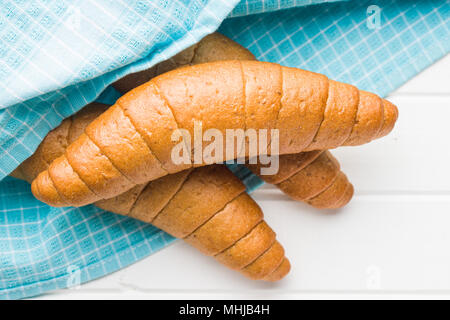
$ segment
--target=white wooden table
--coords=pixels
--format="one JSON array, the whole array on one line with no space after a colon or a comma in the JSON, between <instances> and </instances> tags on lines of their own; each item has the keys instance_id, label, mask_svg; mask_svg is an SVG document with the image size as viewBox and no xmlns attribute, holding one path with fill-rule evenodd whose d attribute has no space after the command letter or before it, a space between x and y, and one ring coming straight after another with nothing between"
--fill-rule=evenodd
<instances>
[{"instance_id":1,"label":"white wooden table","mask_svg":"<svg viewBox=\"0 0 450 320\"><path fill-rule=\"evenodd\" d=\"M400 107L400 115L396 128L388 137L361 147L339 149L334 152L356 190L355 196L348 206L336 212L327 214L290 200L274 187L266 186L252 194L263 209L268 223L277 231L279 240L284 246L292 264L291 274L281 282L273 284L250 281L218 264L181 241L123 270L83 285L77 289L62 290L39 297L56 299L99 298L187 299L242 298L256 299L299 298L450 298L450 56L447 56L396 91L389 98Z\"/></svg>"}]
</instances>

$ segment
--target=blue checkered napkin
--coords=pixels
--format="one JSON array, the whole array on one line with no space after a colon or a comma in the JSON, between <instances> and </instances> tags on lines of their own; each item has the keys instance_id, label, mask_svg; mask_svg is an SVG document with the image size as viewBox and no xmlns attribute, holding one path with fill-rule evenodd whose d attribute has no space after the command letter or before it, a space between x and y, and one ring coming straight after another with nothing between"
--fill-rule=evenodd
<instances>
[{"instance_id":1,"label":"blue checkered napkin","mask_svg":"<svg viewBox=\"0 0 450 320\"><path fill-rule=\"evenodd\" d=\"M266 1L256 0L241 0L238 4L228 16L229 18L269 12L285 9L315 4L319 4L332 2L343 1L349 1L347 0L270 0Z\"/></svg>"},{"instance_id":2,"label":"blue checkered napkin","mask_svg":"<svg viewBox=\"0 0 450 320\"><path fill-rule=\"evenodd\" d=\"M34 199L26 182L7 177L0 185L0 227L0 299L14 299L33 296L51 290L73 286L118 270L164 247L175 239L153 226L126 217L106 212L93 206L88 206L81 208L52 208ZM15 209L11 206L15 202Z\"/></svg>"},{"instance_id":3,"label":"blue checkered napkin","mask_svg":"<svg viewBox=\"0 0 450 320\"><path fill-rule=\"evenodd\" d=\"M260 59L322 72L333 78L385 95L427 66L450 51L450 14L448 2L442 1L354 1L297 8L225 20L219 30L249 48ZM95 207L52 209L34 200L26 183L7 177L0 184L0 298L17 298L31 296L50 290L61 288L100 277L148 255L169 243L173 238L152 227L127 218L105 213ZM148 58L89 81L72 86L70 94L63 89L0 111L0 169L7 172L35 148L46 131L87 101L91 101L113 77L145 68L158 61L167 50L161 49L160 53L151 54ZM221 8L218 1L191 1L199 7L184 9L180 1L159 1L158 5L165 3L170 14L176 16L176 7L199 13L190 17L194 35L206 33L230 10L224 3ZM6 36L8 32L5 16L14 17L2 2L0 8L0 77L4 72L5 40L15 38ZM267 10L275 8L274 4L293 5L300 2L246 0L237 5L251 8L252 3L265 3L257 8ZM259 183L257 179L239 166L234 166L233 170L244 179L250 189ZM100 97L102 102L113 103L118 94L109 87ZM380 12L379 30L375 19L368 24L367 13L369 5L376 5L368 13ZM173 41L167 38L163 42L168 51L167 56L175 52ZM52 104L49 112L47 102L57 98L61 92L65 94L59 103ZM149 2L131 1L129 5L134 7ZM127 42L132 36L125 31L126 37L115 38ZM29 10L42 18L45 11ZM222 10L216 13L216 8L208 5L213 2ZM188 41L180 40L180 48L187 46ZM84 49L82 43L73 43L80 50ZM29 4L36 5L45 1L40 0ZM45 0L46 5L56 2L51 0ZM206 26L197 25L201 19ZM24 82L22 89L28 88ZM28 2L22 5L27 9ZM162 22L159 27L166 28ZM20 22L20 15L15 18Z\"/></svg>"},{"instance_id":4,"label":"blue checkered napkin","mask_svg":"<svg viewBox=\"0 0 450 320\"><path fill-rule=\"evenodd\" d=\"M198 41L207 34L215 30L239 0L145 0L117 1L103 0L74 2L70 0L0 1L0 180L31 154L45 135L65 118L96 98L109 84L128 73L144 69L173 55Z\"/></svg>"},{"instance_id":5,"label":"blue checkered napkin","mask_svg":"<svg viewBox=\"0 0 450 320\"><path fill-rule=\"evenodd\" d=\"M341 2L280 11L271 13L226 20L221 26L219 31L248 48L261 60L275 62L288 66L298 67L325 74L331 78L356 85L360 88L385 96L435 61L450 52L450 2L441 0L427 1L392 0L366 0ZM378 12L380 19L378 25L374 15Z\"/></svg>"}]
</instances>

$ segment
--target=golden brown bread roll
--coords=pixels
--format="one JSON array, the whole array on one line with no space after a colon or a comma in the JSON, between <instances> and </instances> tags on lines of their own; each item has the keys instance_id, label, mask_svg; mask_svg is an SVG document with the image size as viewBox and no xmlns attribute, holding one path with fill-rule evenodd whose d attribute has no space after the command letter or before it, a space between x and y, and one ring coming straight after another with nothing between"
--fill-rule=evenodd
<instances>
[{"instance_id":1,"label":"golden brown bread roll","mask_svg":"<svg viewBox=\"0 0 450 320\"><path fill-rule=\"evenodd\" d=\"M288 68L269 63L250 61L225 61L202 64L175 70L159 76L131 91L118 100L116 104L89 124L82 135L69 146L65 154L54 162L32 182L32 191L37 198L53 206L84 205L123 193L134 186L187 168L187 164L173 164L170 154L176 142L171 140L171 135L177 127L187 129L193 137L194 120L202 121L203 131L212 128L219 130L224 134L226 129L278 129L280 134L280 154L287 154L318 149L334 148L340 145L365 143L388 132L397 118L397 111L395 106L379 98L378 105L384 112L372 112L376 100L352 86L328 80L325 76L293 68ZM225 152L222 160L228 160Z\"/></svg>"}]
</instances>

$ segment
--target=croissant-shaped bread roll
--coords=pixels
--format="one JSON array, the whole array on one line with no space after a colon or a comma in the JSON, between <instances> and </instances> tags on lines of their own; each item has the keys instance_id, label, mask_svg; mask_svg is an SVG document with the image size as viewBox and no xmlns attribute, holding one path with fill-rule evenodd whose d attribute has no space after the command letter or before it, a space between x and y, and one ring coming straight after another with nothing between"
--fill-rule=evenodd
<instances>
[{"instance_id":1,"label":"croissant-shaped bread roll","mask_svg":"<svg viewBox=\"0 0 450 320\"><path fill-rule=\"evenodd\" d=\"M197 65L174 70L159 76L129 92L89 125L83 134L68 147L64 155L54 160L48 169L40 174L32 183L32 192L40 200L54 206L81 206L118 195L139 184L190 168L191 164L174 164L170 155L177 142L171 141L172 134L179 128L187 129L193 138L194 121L201 121L204 130L213 129L219 130L225 136L226 129L279 129L279 154L287 154L332 148L342 145L355 145L365 143L386 134L392 129L397 117L397 110L394 105L376 95L361 91L350 85L328 80L325 76L302 70L270 63L250 61L224 61ZM224 151L221 161L230 160Z\"/></svg>"}]
</instances>

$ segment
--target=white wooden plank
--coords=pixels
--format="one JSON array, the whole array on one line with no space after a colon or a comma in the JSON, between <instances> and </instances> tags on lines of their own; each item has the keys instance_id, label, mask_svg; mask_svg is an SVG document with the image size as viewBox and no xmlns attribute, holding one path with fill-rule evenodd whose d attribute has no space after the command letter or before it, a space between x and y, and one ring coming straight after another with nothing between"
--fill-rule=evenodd
<instances>
[{"instance_id":1,"label":"white wooden plank","mask_svg":"<svg viewBox=\"0 0 450 320\"><path fill-rule=\"evenodd\" d=\"M396 90L396 94L403 95L436 94L441 95L450 93L450 55L447 55L406 83Z\"/></svg>"},{"instance_id":2,"label":"white wooden plank","mask_svg":"<svg viewBox=\"0 0 450 320\"><path fill-rule=\"evenodd\" d=\"M263 298L296 297L314 293L328 294L337 293L374 293L429 292L450 294L450 252L447 247L450 242L449 223L450 196L359 196L344 210L325 214L296 202L274 200L256 192L255 197L266 213L266 219L278 233L278 238L284 245L293 265L291 273L285 280L274 284L246 280L242 276L219 265L212 259L201 254L184 243L180 242L115 274L114 281L120 285L122 291L131 294L154 295L159 294L177 294L187 297L213 294L234 297L238 291L242 296ZM95 295L116 293L104 282L96 285L95 282L83 288L83 292Z\"/></svg>"}]
</instances>

